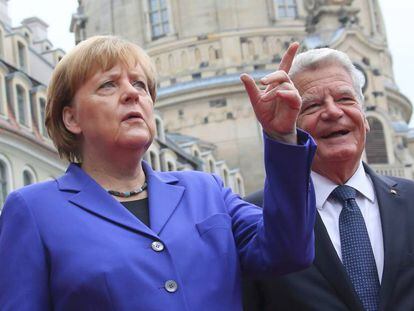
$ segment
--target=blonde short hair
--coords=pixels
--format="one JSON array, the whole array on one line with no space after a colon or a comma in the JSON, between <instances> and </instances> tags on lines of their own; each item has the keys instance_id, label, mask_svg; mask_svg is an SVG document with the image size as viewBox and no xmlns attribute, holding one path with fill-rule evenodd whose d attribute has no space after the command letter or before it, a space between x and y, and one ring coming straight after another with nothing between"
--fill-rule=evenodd
<instances>
[{"instance_id":1,"label":"blonde short hair","mask_svg":"<svg viewBox=\"0 0 414 311\"><path fill-rule=\"evenodd\" d=\"M63 121L62 113L65 106L70 106L75 94L82 84L99 71L106 71L119 64L130 66L140 65L145 73L148 83L149 92L154 103L156 99L156 72L153 63L145 51L138 46L130 42L120 38L112 36L94 36L80 43L61 59L57 65L53 73L48 87L45 123L49 135L56 147L60 156L71 162L78 162L82 160L79 147L80 142L78 137L67 130Z\"/></svg>"}]
</instances>

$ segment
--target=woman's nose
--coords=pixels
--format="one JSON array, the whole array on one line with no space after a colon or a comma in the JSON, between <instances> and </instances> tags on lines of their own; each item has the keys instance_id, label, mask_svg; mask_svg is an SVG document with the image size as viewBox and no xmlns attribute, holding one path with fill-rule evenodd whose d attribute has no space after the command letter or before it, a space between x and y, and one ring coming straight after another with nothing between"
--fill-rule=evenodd
<instances>
[{"instance_id":1,"label":"woman's nose","mask_svg":"<svg viewBox=\"0 0 414 311\"><path fill-rule=\"evenodd\" d=\"M128 80L123 87L122 101L125 103L134 103L139 101L139 92Z\"/></svg>"}]
</instances>

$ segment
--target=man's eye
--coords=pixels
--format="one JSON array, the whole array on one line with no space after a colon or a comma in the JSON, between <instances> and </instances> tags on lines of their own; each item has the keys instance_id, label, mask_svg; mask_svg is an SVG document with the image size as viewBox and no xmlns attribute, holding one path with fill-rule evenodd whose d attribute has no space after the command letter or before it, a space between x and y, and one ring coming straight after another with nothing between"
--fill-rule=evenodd
<instances>
[{"instance_id":1,"label":"man's eye","mask_svg":"<svg viewBox=\"0 0 414 311\"><path fill-rule=\"evenodd\" d=\"M314 104L309 104L304 107L302 111L302 113L307 113L305 114L312 113L318 110L320 106L320 104L316 103L312 103Z\"/></svg>"},{"instance_id":2,"label":"man's eye","mask_svg":"<svg viewBox=\"0 0 414 311\"><path fill-rule=\"evenodd\" d=\"M336 101L343 103L351 103L355 102L355 99L351 97L348 97L344 96L346 97L341 97Z\"/></svg>"},{"instance_id":3,"label":"man's eye","mask_svg":"<svg viewBox=\"0 0 414 311\"><path fill-rule=\"evenodd\" d=\"M100 85L99 89L108 89L116 86L114 82L112 81L108 81Z\"/></svg>"}]
</instances>

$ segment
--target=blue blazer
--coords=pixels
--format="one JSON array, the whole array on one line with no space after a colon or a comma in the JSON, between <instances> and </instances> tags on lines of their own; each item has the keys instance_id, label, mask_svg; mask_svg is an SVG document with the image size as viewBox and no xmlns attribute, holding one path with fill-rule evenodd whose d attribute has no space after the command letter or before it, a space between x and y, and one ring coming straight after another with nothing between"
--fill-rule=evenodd
<instances>
[{"instance_id":1,"label":"blue blazer","mask_svg":"<svg viewBox=\"0 0 414 311\"><path fill-rule=\"evenodd\" d=\"M240 270L255 275L281 274L303 268L311 264L314 256L312 231L315 217L314 191L310 188L309 173L315 147L308 136L301 134L302 146L285 145L265 138L266 169L267 173L264 210L243 201L222 184L218 177L200 172L156 172L143 162L148 184L151 229L147 227L131 214L78 166L71 163L65 175L58 179L25 187L10 194L6 202L0 220L0 310L7 310L181 310L241 310ZM154 247L153 241L160 241L164 247Z\"/></svg>"}]
</instances>

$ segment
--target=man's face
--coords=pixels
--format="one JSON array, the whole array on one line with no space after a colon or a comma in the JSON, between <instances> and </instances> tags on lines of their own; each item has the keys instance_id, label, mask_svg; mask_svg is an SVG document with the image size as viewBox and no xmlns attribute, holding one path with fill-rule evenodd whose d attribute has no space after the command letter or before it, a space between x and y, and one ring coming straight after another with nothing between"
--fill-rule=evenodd
<instances>
[{"instance_id":1,"label":"man's face","mask_svg":"<svg viewBox=\"0 0 414 311\"><path fill-rule=\"evenodd\" d=\"M321 172L323 167L330 162L338 162L338 164L346 162L353 165L358 165L365 145L366 132L370 129L362 110L362 105L357 98L350 75L339 65L333 64L313 70L308 70L298 74L294 77L293 81L301 96L303 103L298 119L298 127L306 131L313 136L316 141L318 146L312 169L317 172Z\"/></svg>"}]
</instances>

